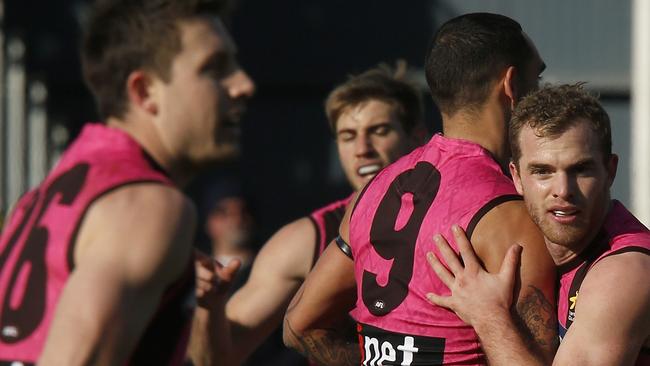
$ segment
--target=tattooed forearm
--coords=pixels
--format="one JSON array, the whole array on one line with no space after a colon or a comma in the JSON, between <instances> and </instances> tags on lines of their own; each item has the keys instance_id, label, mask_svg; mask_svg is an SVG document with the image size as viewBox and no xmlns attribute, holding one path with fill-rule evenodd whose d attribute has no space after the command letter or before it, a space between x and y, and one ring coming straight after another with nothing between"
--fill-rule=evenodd
<instances>
[{"instance_id":1,"label":"tattooed forearm","mask_svg":"<svg viewBox=\"0 0 650 366\"><path fill-rule=\"evenodd\" d=\"M543 292L539 289L533 286L528 286L532 291L523 298L519 300L516 306L517 318L521 330L526 336L529 346L532 350L541 351L546 354L550 354L554 353L558 346L556 308L546 298Z\"/></svg>"},{"instance_id":2,"label":"tattooed forearm","mask_svg":"<svg viewBox=\"0 0 650 366\"><path fill-rule=\"evenodd\" d=\"M290 323L285 317L285 330L288 330L288 334L291 339L289 345L308 358L320 365L331 365L358 366L360 362L360 355L357 340L350 331L339 331L332 329L318 329L312 330L299 334L292 328Z\"/></svg>"}]
</instances>

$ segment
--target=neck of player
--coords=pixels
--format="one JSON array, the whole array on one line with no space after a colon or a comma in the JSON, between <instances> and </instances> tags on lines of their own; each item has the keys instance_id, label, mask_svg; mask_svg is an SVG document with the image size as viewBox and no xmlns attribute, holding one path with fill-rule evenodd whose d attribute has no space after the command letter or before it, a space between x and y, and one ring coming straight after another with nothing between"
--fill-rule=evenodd
<instances>
[{"instance_id":1,"label":"neck of player","mask_svg":"<svg viewBox=\"0 0 650 366\"><path fill-rule=\"evenodd\" d=\"M176 154L168 148L167 148L162 139L155 129L154 124L142 123L135 123L111 117L107 119L106 123L108 127L119 129L130 135L171 178L177 186L183 187L189 183L195 174L196 169L184 159Z\"/></svg>"},{"instance_id":2,"label":"neck of player","mask_svg":"<svg viewBox=\"0 0 650 366\"><path fill-rule=\"evenodd\" d=\"M486 104L480 109L473 110L464 109L457 112L452 115L443 115L443 132L446 137L466 140L478 144L489 151L505 172L509 171L507 167L511 155L507 140L507 126L505 122L509 117L500 106L492 104Z\"/></svg>"}]
</instances>

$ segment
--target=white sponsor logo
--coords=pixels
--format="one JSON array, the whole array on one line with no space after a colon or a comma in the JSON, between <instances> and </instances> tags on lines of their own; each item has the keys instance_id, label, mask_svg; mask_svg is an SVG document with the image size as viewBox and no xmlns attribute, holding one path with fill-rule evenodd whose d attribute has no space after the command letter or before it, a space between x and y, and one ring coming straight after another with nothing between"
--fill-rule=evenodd
<instances>
[{"instance_id":1,"label":"white sponsor logo","mask_svg":"<svg viewBox=\"0 0 650 366\"><path fill-rule=\"evenodd\" d=\"M364 348L365 358L363 362L363 366L382 366L386 364L383 362L395 362L399 351L402 361L400 365L405 366L410 366L413 361L414 354L418 352L419 348L415 347L414 337L408 336L404 336L404 343L395 347L390 342L384 341L380 347L378 338L364 336Z\"/></svg>"}]
</instances>

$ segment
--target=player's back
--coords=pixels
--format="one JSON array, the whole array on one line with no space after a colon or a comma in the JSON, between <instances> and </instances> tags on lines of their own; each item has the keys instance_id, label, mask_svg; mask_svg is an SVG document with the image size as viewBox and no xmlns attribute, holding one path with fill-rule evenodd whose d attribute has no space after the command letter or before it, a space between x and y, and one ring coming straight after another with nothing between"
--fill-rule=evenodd
<instances>
[{"instance_id":1,"label":"player's back","mask_svg":"<svg viewBox=\"0 0 650 366\"><path fill-rule=\"evenodd\" d=\"M134 140L124 132L101 125L87 125L79 137L64 154L60 161L41 184L20 199L10 217L0 239L0 364L18 362L23 365L34 364L42 351L60 294L75 266L74 253L76 237L87 209L94 201L117 188L130 184L148 182L171 185L169 178L159 169ZM193 292L193 266L188 262L187 272L166 293L158 311L134 353L132 359L142 357L156 364L165 364L174 359L182 360L185 346L177 338L182 337L191 315L191 302L185 301ZM157 341L155 353L146 351L154 336ZM173 321L160 321L166 317L176 317ZM175 354L178 348L183 348L182 354ZM162 358L150 358L157 355Z\"/></svg>"},{"instance_id":2,"label":"player's back","mask_svg":"<svg viewBox=\"0 0 650 366\"><path fill-rule=\"evenodd\" d=\"M435 135L429 143L384 169L363 191L351 215L349 240L355 263L355 278L357 282L357 305L352 314L359 324L363 365L420 365L453 364L473 365L484 364L485 360L474 330L448 310L431 306L425 297L428 292L449 293L444 284L427 269L426 252L435 251L433 236L439 233L451 238L450 227L456 223L466 230L469 236L482 216L499 203L519 198L512 183L486 150L476 144Z\"/></svg>"}]
</instances>

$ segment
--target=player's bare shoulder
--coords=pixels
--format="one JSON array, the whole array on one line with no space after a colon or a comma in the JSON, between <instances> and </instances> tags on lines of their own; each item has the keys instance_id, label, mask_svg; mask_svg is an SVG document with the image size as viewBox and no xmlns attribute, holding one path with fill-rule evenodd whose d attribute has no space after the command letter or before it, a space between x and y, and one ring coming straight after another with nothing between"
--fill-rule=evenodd
<instances>
[{"instance_id":1,"label":"player's bare shoulder","mask_svg":"<svg viewBox=\"0 0 650 366\"><path fill-rule=\"evenodd\" d=\"M302 217L282 227L267 241L258 254L254 266L253 271L262 268L273 271L281 271L283 277L303 281L311 269L315 257L317 233L313 222L307 217Z\"/></svg>"},{"instance_id":2,"label":"player's bare shoulder","mask_svg":"<svg viewBox=\"0 0 650 366\"><path fill-rule=\"evenodd\" d=\"M614 317L617 324L627 323L634 329L639 328L638 331L644 340L650 335L650 282L646 279L650 269L650 256L646 252L630 251L608 256L595 263L585 277L576 299L576 317L581 313L588 312L602 311L601 316Z\"/></svg>"},{"instance_id":3,"label":"player's bare shoulder","mask_svg":"<svg viewBox=\"0 0 650 366\"><path fill-rule=\"evenodd\" d=\"M545 246L542 233L529 216L523 200L519 199L514 199L499 204L489 210L479 221L472 232L471 240L478 255L484 260L490 257L490 254L495 252L494 245L501 245L503 253L511 245L515 243L521 245L530 252L533 251L539 256L539 261L543 260L547 267L553 268L554 264ZM500 265L501 256L498 256L496 266Z\"/></svg>"},{"instance_id":4,"label":"player's bare shoulder","mask_svg":"<svg viewBox=\"0 0 650 366\"><path fill-rule=\"evenodd\" d=\"M196 222L196 211L192 203L184 194L174 187L155 183L137 183L120 187L97 199L89 208L80 227L74 252L75 262L83 260L85 251L90 247L105 241L109 247L105 250L128 252L131 259L143 266L149 265L163 267L173 277L183 270L191 252L191 244Z\"/></svg>"}]
</instances>

